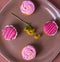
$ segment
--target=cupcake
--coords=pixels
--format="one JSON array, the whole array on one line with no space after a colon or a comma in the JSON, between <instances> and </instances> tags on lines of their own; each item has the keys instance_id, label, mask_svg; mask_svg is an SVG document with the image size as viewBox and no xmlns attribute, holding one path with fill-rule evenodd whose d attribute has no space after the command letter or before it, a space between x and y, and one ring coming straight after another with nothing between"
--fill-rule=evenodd
<instances>
[{"instance_id":1,"label":"cupcake","mask_svg":"<svg viewBox=\"0 0 60 62\"><path fill-rule=\"evenodd\" d=\"M30 45L29 45L25 47L24 47L22 51L22 55L23 59L27 60L31 60L35 58L36 56L36 51L34 47Z\"/></svg>"},{"instance_id":2,"label":"cupcake","mask_svg":"<svg viewBox=\"0 0 60 62\"><path fill-rule=\"evenodd\" d=\"M11 40L16 39L17 35L17 30L15 29L16 28L11 25L6 25L2 30L2 36L3 36L5 40Z\"/></svg>"},{"instance_id":3,"label":"cupcake","mask_svg":"<svg viewBox=\"0 0 60 62\"><path fill-rule=\"evenodd\" d=\"M35 11L35 6L33 2L29 0L24 0L26 1L23 1L20 7L20 10L23 14L30 15Z\"/></svg>"},{"instance_id":4,"label":"cupcake","mask_svg":"<svg viewBox=\"0 0 60 62\"><path fill-rule=\"evenodd\" d=\"M45 23L43 27L43 29L44 33L50 36L53 36L57 33L58 29L58 25L54 22L56 21L49 21Z\"/></svg>"}]
</instances>

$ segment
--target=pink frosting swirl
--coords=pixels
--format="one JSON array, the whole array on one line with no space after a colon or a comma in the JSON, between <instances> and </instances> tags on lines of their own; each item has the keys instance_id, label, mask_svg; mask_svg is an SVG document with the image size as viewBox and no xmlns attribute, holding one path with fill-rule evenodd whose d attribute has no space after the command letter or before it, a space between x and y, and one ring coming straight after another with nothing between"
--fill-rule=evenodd
<instances>
[{"instance_id":1,"label":"pink frosting swirl","mask_svg":"<svg viewBox=\"0 0 60 62\"><path fill-rule=\"evenodd\" d=\"M36 51L34 47L30 45L29 45L25 47L24 47L22 51L22 55L23 59L28 60L34 59L36 55Z\"/></svg>"},{"instance_id":2,"label":"pink frosting swirl","mask_svg":"<svg viewBox=\"0 0 60 62\"><path fill-rule=\"evenodd\" d=\"M23 1L20 7L21 12L25 14L30 15L34 12L35 8L35 6L33 2L29 0L25 0L27 1Z\"/></svg>"}]
</instances>

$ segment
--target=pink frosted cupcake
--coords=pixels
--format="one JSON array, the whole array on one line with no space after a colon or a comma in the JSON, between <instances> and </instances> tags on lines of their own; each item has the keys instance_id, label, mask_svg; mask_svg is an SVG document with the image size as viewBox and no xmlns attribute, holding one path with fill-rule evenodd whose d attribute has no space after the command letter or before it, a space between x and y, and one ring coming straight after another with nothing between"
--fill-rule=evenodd
<instances>
[{"instance_id":1,"label":"pink frosted cupcake","mask_svg":"<svg viewBox=\"0 0 60 62\"><path fill-rule=\"evenodd\" d=\"M23 14L30 15L35 11L35 6L33 2L29 0L24 0L26 1L23 1L20 7L20 9Z\"/></svg>"},{"instance_id":2,"label":"pink frosted cupcake","mask_svg":"<svg viewBox=\"0 0 60 62\"><path fill-rule=\"evenodd\" d=\"M23 59L27 60L31 60L35 58L36 56L36 51L34 47L30 45L29 45L25 47L24 47L22 51L22 55Z\"/></svg>"},{"instance_id":3,"label":"pink frosted cupcake","mask_svg":"<svg viewBox=\"0 0 60 62\"><path fill-rule=\"evenodd\" d=\"M57 33L58 29L58 25L54 22L56 21L47 21L49 22L45 23L43 29L45 34L50 35L48 36L53 36Z\"/></svg>"},{"instance_id":4,"label":"pink frosted cupcake","mask_svg":"<svg viewBox=\"0 0 60 62\"><path fill-rule=\"evenodd\" d=\"M15 29L16 28L11 25L6 25L2 30L2 36L3 36L5 40L12 40L16 38L17 36L17 30Z\"/></svg>"}]
</instances>

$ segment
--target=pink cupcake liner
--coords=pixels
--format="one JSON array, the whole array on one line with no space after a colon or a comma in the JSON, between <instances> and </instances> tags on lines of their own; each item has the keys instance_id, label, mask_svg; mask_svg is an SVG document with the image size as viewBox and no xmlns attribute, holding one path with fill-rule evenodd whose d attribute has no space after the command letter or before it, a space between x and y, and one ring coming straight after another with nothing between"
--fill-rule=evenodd
<instances>
[{"instance_id":1,"label":"pink cupcake liner","mask_svg":"<svg viewBox=\"0 0 60 62\"><path fill-rule=\"evenodd\" d=\"M2 30L2 36L3 36L5 40L11 40L16 39L17 35L17 30L15 29L16 28L11 25L6 25Z\"/></svg>"},{"instance_id":2,"label":"pink cupcake liner","mask_svg":"<svg viewBox=\"0 0 60 62\"><path fill-rule=\"evenodd\" d=\"M46 22L43 28L44 32L45 33L50 36L53 36L57 33L58 29L58 25L53 21L49 21L47 22Z\"/></svg>"}]
</instances>

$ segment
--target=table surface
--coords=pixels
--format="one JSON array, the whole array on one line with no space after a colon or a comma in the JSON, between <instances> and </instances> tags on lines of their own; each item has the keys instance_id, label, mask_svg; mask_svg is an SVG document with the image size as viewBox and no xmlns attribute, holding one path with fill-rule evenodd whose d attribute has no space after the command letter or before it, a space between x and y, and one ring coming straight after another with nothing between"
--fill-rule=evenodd
<instances>
[{"instance_id":1,"label":"table surface","mask_svg":"<svg viewBox=\"0 0 60 62\"><path fill-rule=\"evenodd\" d=\"M60 9L60 0L48 0L51 2L59 9ZM0 11L3 7L3 6L10 0L0 0ZM58 54L58 56L52 61L55 62L60 62L60 54ZM7 62L7 61L0 53L0 62Z\"/></svg>"}]
</instances>

